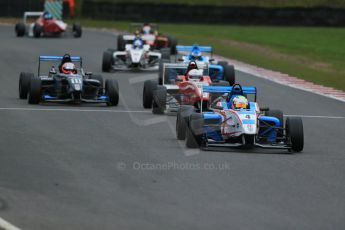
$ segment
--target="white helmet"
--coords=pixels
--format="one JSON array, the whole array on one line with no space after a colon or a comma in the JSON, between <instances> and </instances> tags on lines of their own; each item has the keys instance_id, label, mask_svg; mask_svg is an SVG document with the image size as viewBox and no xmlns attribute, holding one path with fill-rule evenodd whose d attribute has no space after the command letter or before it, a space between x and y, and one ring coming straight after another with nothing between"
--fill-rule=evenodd
<instances>
[{"instance_id":1,"label":"white helmet","mask_svg":"<svg viewBox=\"0 0 345 230\"><path fill-rule=\"evenodd\" d=\"M198 79L203 76L203 70L193 69L188 72L188 77L192 79Z\"/></svg>"}]
</instances>

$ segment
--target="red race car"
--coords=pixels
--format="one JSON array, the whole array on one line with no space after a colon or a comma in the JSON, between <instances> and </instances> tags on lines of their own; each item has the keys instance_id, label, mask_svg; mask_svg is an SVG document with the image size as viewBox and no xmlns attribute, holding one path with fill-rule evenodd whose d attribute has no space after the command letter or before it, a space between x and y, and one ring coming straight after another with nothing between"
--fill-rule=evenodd
<instances>
[{"instance_id":1,"label":"red race car","mask_svg":"<svg viewBox=\"0 0 345 230\"><path fill-rule=\"evenodd\" d=\"M69 28L67 24L62 21L55 18L48 12L24 12L23 22L16 23L15 27L16 37L22 37L25 35L38 38L42 36L59 36L63 34L66 35L71 34L77 38L81 37L82 33L82 27L78 24L73 24L72 28ZM38 18L34 21L29 19L35 18L34 17Z\"/></svg>"},{"instance_id":2,"label":"red race car","mask_svg":"<svg viewBox=\"0 0 345 230\"><path fill-rule=\"evenodd\" d=\"M155 114L163 114L165 111L170 112L175 112L179 109L180 105L192 105L196 110L207 109L214 97L220 95L213 95L203 92L203 86L216 85L220 85L229 86L229 83L224 81L212 82L208 72L209 69L207 64L201 63L200 62L198 67L196 62L193 61L188 64L175 64L165 63L163 69L163 81L161 85L158 84L158 81L150 80L145 81L143 92L143 108L152 108L152 112Z\"/></svg>"}]
</instances>

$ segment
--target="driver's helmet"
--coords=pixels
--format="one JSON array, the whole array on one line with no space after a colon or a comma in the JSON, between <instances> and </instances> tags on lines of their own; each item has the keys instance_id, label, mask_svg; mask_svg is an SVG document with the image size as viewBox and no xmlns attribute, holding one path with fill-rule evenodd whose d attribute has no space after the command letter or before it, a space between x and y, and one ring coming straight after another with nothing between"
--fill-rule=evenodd
<instances>
[{"instance_id":1,"label":"driver's helmet","mask_svg":"<svg viewBox=\"0 0 345 230\"><path fill-rule=\"evenodd\" d=\"M151 34L152 33L152 29L150 25L149 24L145 24L142 28L142 33L145 34Z\"/></svg>"},{"instance_id":2,"label":"driver's helmet","mask_svg":"<svg viewBox=\"0 0 345 230\"><path fill-rule=\"evenodd\" d=\"M193 59L194 60L198 60L201 56L201 51L197 49L196 49L191 52L191 56Z\"/></svg>"},{"instance_id":3,"label":"driver's helmet","mask_svg":"<svg viewBox=\"0 0 345 230\"><path fill-rule=\"evenodd\" d=\"M74 63L71 62L67 62L63 64L61 70L62 73L65 74L75 74L77 73L77 69Z\"/></svg>"},{"instance_id":4,"label":"driver's helmet","mask_svg":"<svg viewBox=\"0 0 345 230\"><path fill-rule=\"evenodd\" d=\"M141 48L143 46L143 42L142 39L138 38L134 40L133 43L133 47L136 48Z\"/></svg>"},{"instance_id":5,"label":"driver's helmet","mask_svg":"<svg viewBox=\"0 0 345 230\"><path fill-rule=\"evenodd\" d=\"M188 74L187 73L189 79L198 79L203 76L203 70L193 69L189 71Z\"/></svg>"},{"instance_id":6,"label":"driver's helmet","mask_svg":"<svg viewBox=\"0 0 345 230\"><path fill-rule=\"evenodd\" d=\"M232 101L232 108L235 109L247 109L248 107L248 101L246 97L242 96L238 95L240 96L235 96Z\"/></svg>"},{"instance_id":7,"label":"driver's helmet","mask_svg":"<svg viewBox=\"0 0 345 230\"><path fill-rule=\"evenodd\" d=\"M47 11L43 13L43 17L45 20L49 20L53 19L53 15L49 12L47 12Z\"/></svg>"}]
</instances>

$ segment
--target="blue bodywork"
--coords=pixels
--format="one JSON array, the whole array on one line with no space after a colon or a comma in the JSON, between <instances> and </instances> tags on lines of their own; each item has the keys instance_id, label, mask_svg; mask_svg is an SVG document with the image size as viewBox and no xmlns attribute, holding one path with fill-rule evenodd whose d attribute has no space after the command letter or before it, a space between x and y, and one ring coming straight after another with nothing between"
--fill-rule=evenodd
<instances>
[{"instance_id":1,"label":"blue bodywork","mask_svg":"<svg viewBox=\"0 0 345 230\"><path fill-rule=\"evenodd\" d=\"M203 92L214 93L223 93L228 95L228 98L222 102L222 110L227 110L231 109L232 101L233 97L240 95L247 95L252 94L256 96L257 92L256 87L235 87L240 85L234 85L233 87L223 86L203 86ZM211 139L215 141L221 141L223 140L222 136L220 132L220 127L224 121L224 118L219 114L211 111L207 111L202 113L204 121L204 133L208 139ZM281 127L281 123L279 119L275 117L265 116L259 116L258 119L261 124L268 124L269 126L264 128L260 128L258 136L261 138L265 138L267 142L271 143L275 143L277 140L277 128ZM249 102L249 108L244 110L242 109L235 111L239 114L256 115L256 107L255 102ZM242 124L255 124L255 121L249 119L247 120L246 119L242 120Z\"/></svg>"},{"instance_id":2,"label":"blue bodywork","mask_svg":"<svg viewBox=\"0 0 345 230\"><path fill-rule=\"evenodd\" d=\"M199 58L195 59L192 54L196 53L200 53L204 52L211 53L213 52L213 48L209 46L200 46L196 44L192 45L194 46L179 46L181 45L176 46L177 51L180 52L182 51L187 52L191 52L187 55L182 57L184 61L182 62L188 63L191 61L204 62L209 63L211 59L207 56L200 56ZM209 75L213 81L216 81L223 80L224 69L221 65L211 64L209 66Z\"/></svg>"}]
</instances>

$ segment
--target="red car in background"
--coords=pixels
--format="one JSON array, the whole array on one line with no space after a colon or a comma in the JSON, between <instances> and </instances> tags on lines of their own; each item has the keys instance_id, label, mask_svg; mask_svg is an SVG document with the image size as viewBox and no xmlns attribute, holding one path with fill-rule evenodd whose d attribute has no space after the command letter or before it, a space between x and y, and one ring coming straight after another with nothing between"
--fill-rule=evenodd
<instances>
[{"instance_id":1,"label":"red car in background","mask_svg":"<svg viewBox=\"0 0 345 230\"><path fill-rule=\"evenodd\" d=\"M143 97L143 108L152 108L152 112L155 114L163 114L165 111L170 112L177 112L181 105L191 105L198 111L208 108L208 107L215 97L219 97L219 94L212 94L203 92L203 86L218 85L229 86L229 83L224 81L212 82L208 72L209 70L207 63L200 63L198 67L196 62L193 61L188 64L165 63L163 67L163 74L162 84L155 80L148 80L144 82Z\"/></svg>"},{"instance_id":2,"label":"red car in background","mask_svg":"<svg viewBox=\"0 0 345 230\"><path fill-rule=\"evenodd\" d=\"M68 35L70 34L77 38L81 37L82 33L82 27L78 24L74 24L71 28L64 22L55 18L48 12L25 12L24 14L23 21L16 24L15 27L15 32L17 37L22 37L26 35L32 37L38 38L44 36L53 36ZM36 16L37 20L31 20Z\"/></svg>"}]
</instances>

